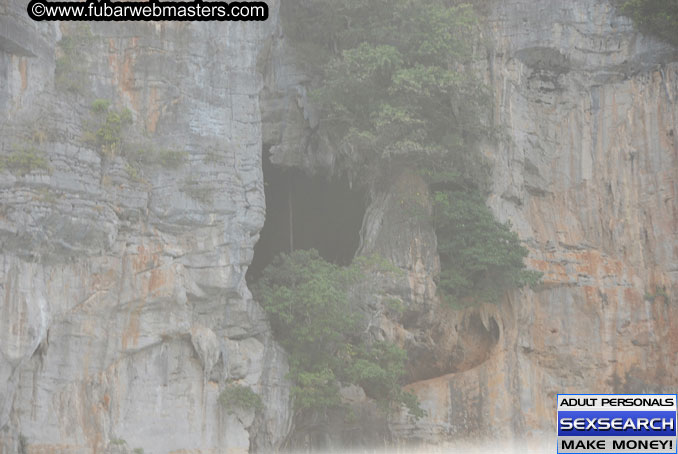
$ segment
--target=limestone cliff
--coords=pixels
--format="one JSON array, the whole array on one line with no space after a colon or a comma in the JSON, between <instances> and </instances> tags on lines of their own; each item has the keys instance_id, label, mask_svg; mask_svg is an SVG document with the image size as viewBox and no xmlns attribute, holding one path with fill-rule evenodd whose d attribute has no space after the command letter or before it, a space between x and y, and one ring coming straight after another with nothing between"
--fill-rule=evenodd
<instances>
[{"instance_id":1,"label":"limestone cliff","mask_svg":"<svg viewBox=\"0 0 678 454\"><path fill-rule=\"evenodd\" d=\"M82 24L36 23L26 17L26 1L0 1L0 150L5 155L25 149L44 154L47 164L21 173L5 167L0 176L0 453L131 452L138 447L148 453L184 452L247 452L254 444L267 451L278 445L289 431L290 413L285 355L272 340L264 316L245 285L245 275L265 214L261 168L261 115L257 99L263 82L258 67L259 58L276 25L276 2L271 2L272 19L263 23L90 23L83 38ZM131 109L134 122L125 140L130 148L147 143L185 153L186 160L174 169L150 164L134 170L123 155L106 156L86 141L93 100L104 97L117 107ZM217 395L227 381L247 385L262 395L267 409L255 419L251 412L231 414L217 404ZM85 50L79 48L67 76L78 81L71 91L60 89L54 71L68 37L87 42Z\"/></svg>"},{"instance_id":2,"label":"limestone cliff","mask_svg":"<svg viewBox=\"0 0 678 454\"><path fill-rule=\"evenodd\" d=\"M126 453L142 447L145 453L274 451L288 436L293 423L285 354L273 340L264 313L253 299L244 279L265 217L262 148L271 148L273 162L312 171L333 168L331 146L315 138L316 116L308 96L308 81L286 46L275 0L268 21L260 23L91 23L87 52L79 52L69 91L55 77L65 38L82 32L72 24L34 23L25 16L26 1L0 0L0 152L4 157L23 149L46 158L29 170L0 170L0 453ZM429 212L428 188L417 174L402 168L390 183L372 187L361 233L360 255L377 252L406 271L404 277L381 283L383 293L402 300L406 311L392 314L378 296L365 295L365 312L374 337L398 340L410 353L409 387L417 393L429 416L414 424L404 416L389 421L395 438L436 443L467 435L509 438L552 433L555 393L676 391L678 342L676 295L678 291L678 53L668 45L643 35L606 0L507 0L492 3L483 28L488 45L480 68L494 94L494 119L504 132L501 142L485 145L484 153L493 163L493 190L488 202L500 220L510 220L531 251L528 265L545 273L542 287L512 292L501 305L455 312L437 301L434 281L439 269L434 230L426 218L403 209L403 200ZM86 140L96 97L133 112L127 146L152 146L186 153L184 162L170 168L152 162L133 168L125 155L104 155ZM248 385L264 398L264 412L229 412L216 402L220 391L230 382Z\"/></svg>"},{"instance_id":3,"label":"limestone cliff","mask_svg":"<svg viewBox=\"0 0 678 454\"><path fill-rule=\"evenodd\" d=\"M674 136L678 126L678 54L670 46L638 33L629 19L621 17L609 1L498 1L488 18L487 35L489 42L487 79L494 92L496 122L506 130L506 139L484 150L493 163L493 193L488 202L500 219L510 221L531 250L529 264L545 273L542 288L512 293L500 307L472 313L454 315L440 325L439 348L448 345L449 373L412 384L430 415L418 425L396 424L403 436L434 440L471 434L507 438L551 433L555 424L554 400L557 393L598 392L618 393L676 391L678 345L675 296L678 289L677 215L678 142ZM468 331L481 333L487 347L479 350L477 342L467 346Z\"/></svg>"},{"instance_id":4,"label":"limestone cliff","mask_svg":"<svg viewBox=\"0 0 678 454\"><path fill-rule=\"evenodd\" d=\"M435 443L465 437L509 439L552 434L555 423L554 399L558 392L675 392L678 375L675 295L678 288L677 212L678 144L678 52L669 45L642 34L608 1L513 0L489 3L478 67L494 93L494 119L504 136L498 143L486 144L483 152L493 164L493 188L488 203L501 221L510 221L530 249L529 266L544 273L543 286L510 293L503 303L458 312L444 306L436 299L434 279L439 269L434 229L424 217L412 215L406 204L430 213L426 184L407 168L392 175L392 183L373 190L363 224L361 254L377 252L408 272L406 278L385 284L385 291L400 298L408 308L404 314L391 314L377 297L367 302L375 336L392 339L409 348L411 389L419 396L429 416L414 424L405 416L391 420L391 429L397 438ZM332 167L331 146L314 137L314 110L307 100L307 83L293 66L279 65L268 87L287 87L285 102L273 96L265 105L285 108L284 120L275 122L274 161L309 168Z\"/></svg>"}]
</instances>

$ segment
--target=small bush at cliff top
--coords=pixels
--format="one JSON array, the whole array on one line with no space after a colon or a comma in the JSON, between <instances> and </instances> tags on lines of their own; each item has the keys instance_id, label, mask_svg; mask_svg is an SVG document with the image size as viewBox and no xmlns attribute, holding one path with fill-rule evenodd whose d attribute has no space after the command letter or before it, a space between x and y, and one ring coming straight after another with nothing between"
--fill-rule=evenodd
<instances>
[{"instance_id":1,"label":"small bush at cliff top","mask_svg":"<svg viewBox=\"0 0 678 454\"><path fill-rule=\"evenodd\" d=\"M435 210L434 218L441 264L441 270L438 289L448 302L458 305L468 302L498 302L507 289L537 284L541 277L541 273L525 270L524 258L528 255L528 251L521 243L517 234L511 231L510 225L497 222L479 192L466 190L449 190L434 192Z\"/></svg>"},{"instance_id":2,"label":"small bush at cliff top","mask_svg":"<svg viewBox=\"0 0 678 454\"><path fill-rule=\"evenodd\" d=\"M623 0L621 3L621 10L623 14L631 17L638 27L645 32L656 35L678 47L678 2L674 0Z\"/></svg>"},{"instance_id":3,"label":"small bush at cliff top","mask_svg":"<svg viewBox=\"0 0 678 454\"><path fill-rule=\"evenodd\" d=\"M263 409L263 403L260 396L257 394L249 387L241 385L234 385L232 384L227 386L220 394L219 399L220 404L226 408L229 413L233 413L237 409L252 409L256 411L259 411Z\"/></svg>"},{"instance_id":4,"label":"small bush at cliff top","mask_svg":"<svg viewBox=\"0 0 678 454\"><path fill-rule=\"evenodd\" d=\"M352 266L342 267L327 262L314 250L298 251L280 256L263 271L262 277L255 287L255 294L270 318L275 337L289 354L290 376L294 383L293 394L296 408L301 411L325 410L342 406L339 394L340 385L357 384L385 410L404 403L415 417L423 414L414 396L402 390L400 381L405 373L406 353L396 345L382 342L370 342L362 337L359 313L349 300L349 290L363 279L366 267L374 267L378 260L357 260Z\"/></svg>"}]
</instances>

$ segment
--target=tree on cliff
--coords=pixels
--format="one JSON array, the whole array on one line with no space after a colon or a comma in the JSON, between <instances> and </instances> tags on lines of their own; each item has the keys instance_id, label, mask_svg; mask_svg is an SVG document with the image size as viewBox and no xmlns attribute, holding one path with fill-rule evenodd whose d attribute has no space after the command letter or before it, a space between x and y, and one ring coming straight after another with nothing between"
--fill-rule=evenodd
<instances>
[{"instance_id":1,"label":"tree on cliff","mask_svg":"<svg viewBox=\"0 0 678 454\"><path fill-rule=\"evenodd\" d=\"M336 148L342 171L371 185L392 165L415 167L425 175L434 189L435 221L441 260L439 288L446 300L498 301L506 289L538 281L539 274L527 272L523 261L528 252L508 225L496 222L482 195L488 176L487 166L477 147L483 139L496 137L496 129L490 126L491 95L474 68L474 55L482 47L477 16L472 5L441 0L358 0L347 2L328 0L297 0L286 3L283 12L286 32L312 72L317 75L315 97L321 109L319 132ZM456 188L451 191L436 191L439 186Z\"/></svg>"},{"instance_id":2,"label":"tree on cliff","mask_svg":"<svg viewBox=\"0 0 678 454\"><path fill-rule=\"evenodd\" d=\"M460 170L467 168L467 161L480 159L474 149L479 139L488 135L489 92L472 67L473 45L480 43L476 15L470 4L451 5L445 0L358 0L347 2L328 0L298 0L287 3L283 11L287 33L312 72L318 75L315 97L321 108L320 132L335 146L344 171L354 176L372 178L389 162L429 164L436 159Z\"/></svg>"},{"instance_id":3,"label":"tree on cliff","mask_svg":"<svg viewBox=\"0 0 678 454\"><path fill-rule=\"evenodd\" d=\"M365 337L359 315L349 298L349 292L367 272L388 271L389 266L378 259L360 259L350 266L342 267L327 262L314 250L298 250L288 254L283 254L264 270L262 277L255 287L255 296L270 317L274 335L288 353L295 405L297 412L322 411L342 406L339 391L340 385L358 385L385 410L404 404L415 417L423 414L414 396L401 388L401 380L405 373L406 352L395 344L371 341Z\"/></svg>"},{"instance_id":4,"label":"tree on cliff","mask_svg":"<svg viewBox=\"0 0 678 454\"><path fill-rule=\"evenodd\" d=\"M507 289L529 285L536 285L541 278L541 273L526 269L523 261L529 252L522 244L517 234L511 231L509 223L504 224L497 221L490 210L484 203L484 199L479 192L466 189L438 191L434 192L434 222L438 239L438 248L441 264L441 271L438 287L444 298L450 303L457 306L476 302L498 302Z\"/></svg>"}]
</instances>

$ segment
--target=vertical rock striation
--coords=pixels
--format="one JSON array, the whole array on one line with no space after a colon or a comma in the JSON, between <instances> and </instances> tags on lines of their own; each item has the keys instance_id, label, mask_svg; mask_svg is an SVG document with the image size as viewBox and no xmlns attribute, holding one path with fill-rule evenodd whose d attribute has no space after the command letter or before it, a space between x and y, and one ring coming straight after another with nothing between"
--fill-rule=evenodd
<instances>
[{"instance_id":1,"label":"vertical rock striation","mask_svg":"<svg viewBox=\"0 0 678 454\"><path fill-rule=\"evenodd\" d=\"M506 139L484 150L494 164L493 192L488 202L502 221L510 221L531 250L529 266L545 273L540 289L513 292L493 314L502 334L483 362L475 367L412 384L430 415L415 426L404 420L393 425L405 437L416 437L432 441L472 435L508 437L551 433L555 424L554 402L556 393L616 392L620 393L676 391L678 340L676 295L678 291L678 201L675 196L678 182L678 53L668 45L638 33L629 19L621 17L609 1L537 2L512 0L495 4L488 20L487 36L493 44L488 54L488 80L494 92L496 121L506 130Z\"/></svg>"},{"instance_id":2,"label":"vertical rock striation","mask_svg":"<svg viewBox=\"0 0 678 454\"><path fill-rule=\"evenodd\" d=\"M18 172L8 167L0 170L0 452L66 453L129 452L141 447L147 453L190 452L246 452L255 445L266 451L279 445L289 430L291 421L285 355L273 341L262 309L253 301L244 279L265 214L261 161L262 136L259 94L263 81L257 66L276 26L277 2L271 0L271 20L261 23L34 23L25 16L26 1L2 0L0 8L0 150L4 156L27 150L45 157L46 164ZM122 139L127 153L105 154L87 141L93 114L90 107L95 98L107 98L117 108L130 108L134 122ZM258 415L227 411L216 402L221 387L232 380L251 387L263 397L266 409ZM87 43L65 74L77 83L64 90L54 76L64 50L62 38ZM129 156L143 148L180 151L187 158L174 167L148 162L139 167Z\"/></svg>"}]
</instances>

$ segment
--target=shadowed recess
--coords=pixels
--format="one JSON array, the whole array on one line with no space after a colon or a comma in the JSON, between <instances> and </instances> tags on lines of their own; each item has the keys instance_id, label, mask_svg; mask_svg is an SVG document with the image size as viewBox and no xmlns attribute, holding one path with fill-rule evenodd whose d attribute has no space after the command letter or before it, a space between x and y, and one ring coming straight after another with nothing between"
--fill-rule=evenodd
<instances>
[{"instance_id":1,"label":"shadowed recess","mask_svg":"<svg viewBox=\"0 0 678 454\"><path fill-rule=\"evenodd\" d=\"M321 176L310 176L297 169L285 168L271 164L268 151L263 158L266 204L266 220L255 248L253 260L247 272L247 280L250 284L258 280L263 270L278 254L298 249L317 249L325 260L340 265L350 264L359 245L362 222L365 211L365 191L350 188L346 179L336 179L330 180Z\"/></svg>"}]
</instances>

